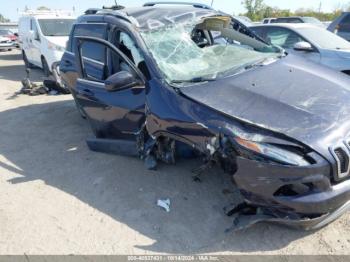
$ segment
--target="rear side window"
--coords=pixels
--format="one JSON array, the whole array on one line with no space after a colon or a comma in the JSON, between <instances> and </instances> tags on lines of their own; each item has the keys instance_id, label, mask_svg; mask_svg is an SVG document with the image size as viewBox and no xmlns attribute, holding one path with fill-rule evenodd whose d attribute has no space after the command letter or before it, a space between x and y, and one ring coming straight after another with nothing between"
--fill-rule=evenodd
<instances>
[{"instance_id":1,"label":"rear side window","mask_svg":"<svg viewBox=\"0 0 350 262\"><path fill-rule=\"evenodd\" d=\"M252 28L251 28L253 32L254 32L260 37L266 40L265 37L265 29L262 27L254 27Z\"/></svg>"},{"instance_id":2,"label":"rear side window","mask_svg":"<svg viewBox=\"0 0 350 262\"><path fill-rule=\"evenodd\" d=\"M301 19L297 18L279 18L274 21L276 23L302 23L303 21Z\"/></svg>"},{"instance_id":3,"label":"rear side window","mask_svg":"<svg viewBox=\"0 0 350 262\"><path fill-rule=\"evenodd\" d=\"M71 51L75 52L74 51L74 49L76 42L75 38L73 37L80 36L87 36L105 39L107 38L107 25L105 24L78 24L74 27L72 36L73 36L71 43ZM89 42L85 44L84 43L82 50L83 56L90 59L100 62L105 62L105 49L102 45L95 43Z\"/></svg>"},{"instance_id":4,"label":"rear side window","mask_svg":"<svg viewBox=\"0 0 350 262\"><path fill-rule=\"evenodd\" d=\"M273 28L268 28L266 33L265 40L274 45L280 46L284 48L293 48L296 43L303 41L306 41L294 32L288 29L275 27L271 27Z\"/></svg>"},{"instance_id":5,"label":"rear side window","mask_svg":"<svg viewBox=\"0 0 350 262\"><path fill-rule=\"evenodd\" d=\"M345 16L341 21L338 26L338 32L344 32L349 33L350 31L350 14L349 14Z\"/></svg>"}]
</instances>

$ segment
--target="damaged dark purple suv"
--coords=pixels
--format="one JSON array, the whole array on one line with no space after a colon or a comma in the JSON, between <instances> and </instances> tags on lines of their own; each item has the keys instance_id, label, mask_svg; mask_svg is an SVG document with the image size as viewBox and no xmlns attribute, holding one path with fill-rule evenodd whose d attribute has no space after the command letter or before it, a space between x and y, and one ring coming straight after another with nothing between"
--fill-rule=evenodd
<instances>
[{"instance_id":1,"label":"damaged dark purple suv","mask_svg":"<svg viewBox=\"0 0 350 262\"><path fill-rule=\"evenodd\" d=\"M350 208L350 78L345 75L285 53L281 49L268 45L233 17L201 5L163 5L151 3L139 8L92 9L79 18L73 28L67 50L62 59L60 69L64 83L70 88L80 113L87 118L96 138L87 140L91 150L120 154L140 156L149 168L155 168L157 161L175 163L176 158L182 156L199 155L204 157L205 163L199 171L217 164L232 176L245 201L228 213L235 214L234 227L239 229L261 221L271 221L307 229L319 228L334 220Z\"/></svg>"}]
</instances>

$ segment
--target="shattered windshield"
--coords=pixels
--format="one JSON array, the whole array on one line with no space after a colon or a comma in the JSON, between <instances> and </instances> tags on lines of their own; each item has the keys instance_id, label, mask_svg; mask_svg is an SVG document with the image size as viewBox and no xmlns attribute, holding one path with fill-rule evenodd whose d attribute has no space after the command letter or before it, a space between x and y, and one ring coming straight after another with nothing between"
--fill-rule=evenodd
<instances>
[{"instance_id":1,"label":"shattered windshield","mask_svg":"<svg viewBox=\"0 0 350 262\"><path fill-rule=\"evenodd\" d=\"M229 75L239 68L264 61L266 59L276 58L280 55L274 52L266 53L255 51L252 47L241 44L232 40L230 44L227 42L214 42L210 44L203 35L203 42L199 43L201 40L195 42L193 39L193 30L196 25L182 24L177 24L172 26L150 31L144 32L142 34L143 39L151 52L158 66L165 76L167 81L172 83L189 82L200 82L193 79L201 79L209 81L221 76Z\"/></svg>"}]
</instances>

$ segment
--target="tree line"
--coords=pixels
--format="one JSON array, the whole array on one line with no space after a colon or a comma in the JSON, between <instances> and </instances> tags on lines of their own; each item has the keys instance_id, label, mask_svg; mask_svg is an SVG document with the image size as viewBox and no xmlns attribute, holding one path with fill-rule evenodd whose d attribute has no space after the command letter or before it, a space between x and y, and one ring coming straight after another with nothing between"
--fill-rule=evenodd
<instances>
[{"instance_id":1,"label":"tree line","mask_svg":"<svg viewBox=\"0 0 350 262\"><path fill-rule=\"evenodd\" d=\"M289 9L281 9L277 7L272 7L265 4L263 0L244 0L242 3L247 11L241 15L247 16L253 21L260 21L265 18L285 17L294 16L308 16L315 17L322 21L331 21L338 17L344 11L350 11L350 3L348 4L339 5L333 9L335 10L331 12L322 12L321 9L322 8L321 3L318 9L306 8L300 8L293 12Z\"/></svg>"},{"instance_id":2,"label":"tree line","mask_svg":"<svg viewBox=\"0 0 350 262\"><path fill-rule=\"evenodd\" d=\"M10 19L5 18L1 13L0 16L0 23L3 23L10 22Z\"/></svg>"}]
</instances>

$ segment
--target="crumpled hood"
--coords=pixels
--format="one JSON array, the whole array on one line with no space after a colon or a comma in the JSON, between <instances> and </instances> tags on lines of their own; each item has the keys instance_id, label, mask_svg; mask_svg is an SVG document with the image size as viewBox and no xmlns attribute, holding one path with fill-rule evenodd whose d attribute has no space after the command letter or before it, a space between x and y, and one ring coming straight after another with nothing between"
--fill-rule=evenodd
<instances>
[{"instance_id":1,"label":"crumpled hood","mask_svg":"<svg viewBox=\"0 0 350 262\"><path fill-rule=\"evenodd\" d=\"M180 88L183 94L199 102L233 117L276 132L281 133L298 140L318 151L328 152L328 147L350 135L350 78L343 74L294 56L289 56L269 65L253 69L238 75L203 84Z\"/></svg>"}]
</instances>

